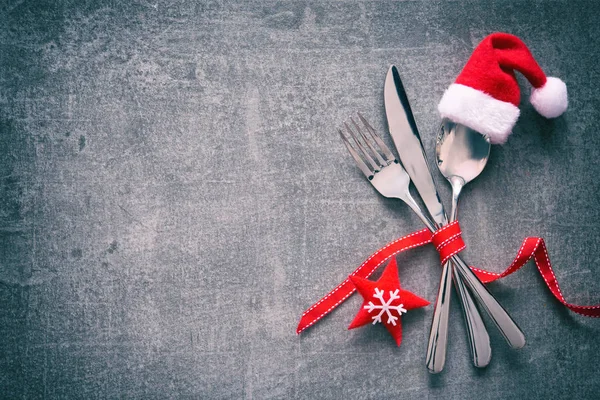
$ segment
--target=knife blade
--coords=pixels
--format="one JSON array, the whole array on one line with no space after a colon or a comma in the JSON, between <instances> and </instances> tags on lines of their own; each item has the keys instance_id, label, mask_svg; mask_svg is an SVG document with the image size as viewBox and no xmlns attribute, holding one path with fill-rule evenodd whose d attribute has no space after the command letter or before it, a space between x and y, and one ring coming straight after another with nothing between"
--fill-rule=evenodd
<instances>
[{"instance_id":1,"label":"knife blade","mask_svg":"<svg viewBox=\"0 0 600 400\"><path fill-rule=\"evenodd\" d=\"M420 136L412 112L405 90L396 67L392 65L388 71L385 82L384 91L384 97L386 113L390 133L402 163L419 193L430 214L438 226L447 225L447 217L433 181Z\"/></svg>"}]
</instances>

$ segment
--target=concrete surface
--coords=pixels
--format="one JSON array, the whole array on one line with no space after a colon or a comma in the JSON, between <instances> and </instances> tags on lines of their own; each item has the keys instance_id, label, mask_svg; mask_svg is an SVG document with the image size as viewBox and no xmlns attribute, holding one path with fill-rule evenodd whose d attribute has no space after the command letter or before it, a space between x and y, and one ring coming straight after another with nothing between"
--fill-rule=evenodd
<instances>
[{"instance_id":1,"label":"concrete surface","mask_svg":"<svg viewBox=\"0 0 600 400\"><path fill-rule=\"evenodd\" d=\"M388 65L395 62L399 67L430 157L439 121L435 108L444 90L454 79L479 40L496 29L523 37L548 74L562 77L568 84L571 105L565 116L554 121L543 120L527 102L529 87L523 79L522 115L507 145L494 148L487 170L465 190L461 213L468 248L464 258L479 266L500 272L511 260L525 235L544 236L566 297L574 303L591 304L600 301L600 209L598 201L600 168L600 62L600 7L596 1L382 2L354 1L62 1L54 2L7 0L0 7L0 391L2 398L99 398L310 399L361 398L392 399L599 398L599 322L566 312L550 295L533 265L490 287L526 332L528 344L522 351L511 351L492 327L493 362L485 371L471 367L458 303L453 307L447 366L442 375L430 376L423 365L432 307L405 316L403 345L398 349L382 326L346 331L361 301L355 297L300 337L294 333L301 312L340 281L376 248L421 226L405 205L379 197L355 168L334 129L353 111L362 111L380 131L386 129L381 88ZM404 287L433 301L439 276L434 249L426 247L398 257ZM448 185L435 172L443 197L449 199Z\"/></svg>"}]
</instances>

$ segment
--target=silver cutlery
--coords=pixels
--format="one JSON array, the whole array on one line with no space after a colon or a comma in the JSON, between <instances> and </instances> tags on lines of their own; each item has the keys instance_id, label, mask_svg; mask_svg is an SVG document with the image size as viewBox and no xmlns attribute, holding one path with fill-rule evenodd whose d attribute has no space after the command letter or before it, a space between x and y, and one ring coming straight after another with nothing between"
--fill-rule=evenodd
<instances>
[{"instance_id":1,"label":"silver cutlery","mask_svg":"<svg viewBox=\"0 0 600 400\"><path fill-rule=\"evenodd\" d=\"M390 133L398 151L401 160L434 220L436 229L448 223L448 221L431 175L424 151L409 102L396 67L392 65L387 73L384 90L386 112ZM450 302L452 281L455 283L465 318L471 348L479 347L480 342L484 344L482 349L477 348L474 354L485 354L485 335L489 339L478 310L475 305L460 276L456 274L453 280L453 270L448 261L442 268L439 290L436 299L429 339L426 360L426 366L430 372L437 373L442 371L445 363L447 345ZM474 362L477 367L483 367L489 363L489 359L474 357ZM483 327L484 333L476 331L478 327Z\"/></svg>"},{"instance_id":2,"label":"silver cutlery","mask_svg":"<svg viewBox=\"0 0 600 400\"><path fill-rule=\"evenodd\" d=\"M339 133L343 142L359 168L371 183L384 197L397 198L405 202L417 215L429 230L433 232L437 229L435 223L423 212L410 193L409 187L411 179L405 170L365 118L358 114L359 125L354 118L350 118L351 124L344 123L347 136L339 129ZM428 364L428 369L431 365L430 371L440 372L443 368L445 357L431 357L428 361L438 361ZM442 296L447 303L450 287ZM432 350L443 350L445 355L445 350L438 345ZM451 271L446 266L445 271ZM475 304L471 301L472 308ZM479 315L476 308L475 313Z\"/></svg>"},{"instance_id":3,"label":"silver cutlery","mask_svg":"<svg viewBox=\"0 0 600 400\"><path fill-rule=\"evenodd\" d=\"M401 161L416 187L430 213L438 225L443 225L448 222L432 178L418 131L406 94L396 67L391 65L386 78L384 92L386 112L390 132ZM462 278L472 293L495 323L511 347L520 348L524 346L525 340L523 333L513 320L459 256L455 254L452 258L455 263L458 277ZM430 337L432 345L428 350L427 366L431 372L440 372L445 360L445 352L446 340L438 341L447 331L447 315L449 302L444 300L448 295L451 271L442 274L438 299L442 297L442 301L436 300L436 309L434 313L434 322L438 320L438 326L432 326L433 331ZM475 312L476 308L465 310L465 312ZM436 317L438 313L446 313L446 316ZM445 348L437 349L438 343ZM443 305L438 309L437 304Z\"/></svg>"},{"instance_id":4,"label":"silver cutlery","mask_svg":"<svg viewBox=\"0 0 600 400\"><path fill-rule=\"evenodd\" d=\"M488 160L491 146L489 140L479 133L464 126L444 118L436 143L436 158L438 168L444 177L450 182L452 189L452 209L450 217L450 222L457 220L459 197L463 186L478 176L483 170ZM476 307L465 287L464 282L455 279L456 290L462 301L472 357L475 366L480 367L488 365L491 359L491 349L489 335L479 313L475 312L466 312Z\"/></svg>"},{"instance_id":5,"label":"silver cutlery","mask_svg":"<svg viewBox=\"0 0 600 400\"><path fill-rule=\"evenodd\" d=\"M402 166L365 118L358 114L359 125L354 117L350 119L351 124L344 123L348 137L340 130L338 131L344 144L359 168L379 193L388 198L397 198L403 201L413 210L429 230L435 230L435 223L425 215L410 193L409 186L411 179ZM470 289L493 320L497 321L496 324L513 347L517 347L518 342L515 338L520 330L500 305L493 297L459 257L455 255L453 259L459 266L458 270ZM472 274L462 273L462 269L466 269ZM522 345L524 345L524 338L521 332ZM504 334L504 332L510 332L511 334Z\"/></svg>"}]
</instances>

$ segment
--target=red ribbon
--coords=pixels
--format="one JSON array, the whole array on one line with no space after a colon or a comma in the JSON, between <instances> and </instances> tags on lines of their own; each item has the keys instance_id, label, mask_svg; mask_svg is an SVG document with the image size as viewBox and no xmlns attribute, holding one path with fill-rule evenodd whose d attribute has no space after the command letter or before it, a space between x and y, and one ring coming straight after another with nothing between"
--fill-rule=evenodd
<instances>
[{"instance_id":1,"label":"red ribbon","mask_svg":"<svg viewBox=\"0 0 600 400\"><path fill-rule=\"evenodd\" d=\"M350 275L367 278L382 264L391 257L397 254L432 242L438 250L442 264L451 257L464 249L465 245L461 237L461 231L458 222L453 222L433 233L426 229L415 232L394 241L388 244L375 252ZM514 273L533 258L537 267L547 286L558 301L574 312L589 317L600 317L600 305L585 306L568 303L563 296L550 262L544 240L537 237L529 237L524 239L523 243L514 260L508 268L502 273L495 273L476 268L470 267L483 283L489 283ZM333 310L353 294L356 290L349 277L303 313L296 331L298 334L313 325Z\"/></svg>"}]
</instances>

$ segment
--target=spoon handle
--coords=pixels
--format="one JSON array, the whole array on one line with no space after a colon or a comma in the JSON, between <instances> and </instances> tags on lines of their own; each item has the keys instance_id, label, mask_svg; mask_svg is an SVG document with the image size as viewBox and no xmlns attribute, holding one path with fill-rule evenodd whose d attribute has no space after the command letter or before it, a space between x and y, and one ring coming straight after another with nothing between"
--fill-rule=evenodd
<instances>
[{"instance_id":1,"label":"spoon handle","mask_svg":"<svg viewBox=\"0 0 600 400\"><path fill-rule=\"evenodd\" d=\"M459 281L464 280L467 285L490 316L511 347L518 349L525 345L525 338L523 333L514 321L500 304L457 254L452 258L455 262L455 269L458 273ZM474 361L480 353L483 362L485 358L485 354L489 352L491 358L491 349L488 351L489 343L489 336L482 321L476 321L477 317L481 319L477 312L466 315L468 306L464 306L465 315L468 329L483 326L483 330L476 330L470 331L471 348L476 349L473 354ZM463 184L462 179L450 179L453 191L451 221L456 220L458 212L458 200ZM462 294L468 293L462 287ZM457 291L461 296L460 287Z\"/></svg>"},{"instance_id":2,"label":"spoon handle","mask_svg":"<svg viewBox=\"0 0 600 400\"><path fill-rule=\"evenodd\" d=\"M522 348L525 344L525 338L522 331L497 300L495 299L484 285L458 255L451 257L456 263L456 270L463 279L467 286L489 315L511 347L517 349Z\"/></svg>"},{"instance_id":3,"label":"spoon handle","mask_svg":"<svg viewBox=\"0 0 600 400\"><path fill-rule=\"evenodd\" d=\"M522 331L498 301L493 296L486 287L457 254L452 257L455 266L454 271L458 272L456 281L464 282L489 315L511 347L517 349L522 348L525 344L525 338ZM459 297L463 294L467 294L462 301L463 307L471 341L471 348L476 349L473 355L474 361L479 357L476 355L481 355L480 361L484 363L487 353L491 358L491 348L489 348L489 336L478 312L472 312L467 315L467 310L472 311L477 311L476 307L467 303L472 300L464 288L458 288ZM458 196L453 195L452 219L456 219Z\"/></svg>"},{"instance_id":4,"label":"spoon handle","mask_svg":"<svg viewBox=\"0 0 600 400\"><path fill-rule=\"evenodd\" d=\"M489 335L485 325L473 299L461 277L457 272L456 264L453 263L453 280L456 292L461 303L466 326L467 330L472 359L475 367L482 368L487 366L491 360L491 348Z\"/></svg>"},{"instance_id":5,"label":"spoon handle","mask_svg":"<svg viewBox=\"0 0 600 400\"><path fill-rule=\"evenodd\" d=\"M428 343L426 365L430 373L438 373L442 371L445 363L448 335L448 328L452 281L454 282L459 299L461 303L467 329L473 362L476 367L484 367L488 365L491 359L491 347L488 333L478 310L460 275L456 274L456 267L452 266L448 261L442 268L438 293L436 299ZM402 199L419 217L432 233L436 228L435 223L426 216L408 192ZM453 216L456 210L456 206L453 201Z\"/></svg>"},{"instance_id":6,"label":"spoon handle","mask_svg":"<svg viewBox=\"0 0 600 400\"><path fill-rule=\"evenodd\" d=\"M479 368L487 366L491 360L491 348L489 334L473 299L461 277L457 272L457 265L453 261L453 279L457 295L462 305L463 314L467 330L472 359L475 366ZM452 208L450 216L450 222L454 222L458 216L458 201L464 182L462 179L458 180L451 180L452 188Z\"/></svg>"}]
</instances>

